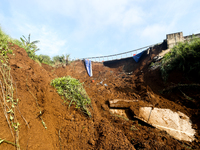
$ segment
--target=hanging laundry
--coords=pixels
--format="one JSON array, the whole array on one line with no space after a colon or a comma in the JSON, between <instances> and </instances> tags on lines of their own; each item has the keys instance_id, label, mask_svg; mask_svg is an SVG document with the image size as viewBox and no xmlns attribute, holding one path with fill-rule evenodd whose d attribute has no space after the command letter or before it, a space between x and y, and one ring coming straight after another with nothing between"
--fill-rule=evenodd
<instances>
[{"instance_id":1,"label":"hanging laundry","mask_svg":"<svg viewBox=\"0 0 200 150\"><path fill-rule=\"evenodd\" d=\"M133 56L133 59L137 62L139 62L139 60L143 54L145 52L143 51L139 53L138 54Z\"/></svg>"},{"instance_id":2,"label":"hanging laundry","mask_svg":"<svg viewBox=\"0 0 200 150\"><path fill-rule=\"evenodd\" d=\"M91 60L85 59L85 65L87 72L90 77L93 76L92 71L92 65Z\"/></svg>"}]
</instances>

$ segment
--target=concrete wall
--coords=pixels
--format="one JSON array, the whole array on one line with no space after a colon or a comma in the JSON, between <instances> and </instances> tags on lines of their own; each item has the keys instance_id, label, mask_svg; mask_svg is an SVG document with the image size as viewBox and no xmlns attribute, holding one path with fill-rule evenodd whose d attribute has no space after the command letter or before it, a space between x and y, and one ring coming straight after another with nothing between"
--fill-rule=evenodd
<instances>
[{"instance_id":1,"label":"concrete wall","mask_svg":"<svg viewBox=\"0 0 200 150\"><path fill-rule=\"evenodd\" d=\"M166 37L167 43L167 47L170 49L179 42L184 42L185 40L189 40L194 36L200 38L200 33L186 36L185 35L184 37L182 32L176 32L178 33L167 34Z\"/></svg>"},{"instance_id":2,"label":"concrete wall","mask_svg":"<svg viewBox=\"0 0 200 150\"><path fill-rule=\"evenodd\" d=\"M196 34L194 34L186 36L184 36L184 40L188 40L187 41L191 39L193 37L195 37L200 38L200 33Z\"/></svg>"},{"instance_id":3,"label":"concrete wall","mask_svg":"<svg viewBox=\"0 0 200 150\"><path fill-rule=\"evenodd\" d=\"M176 33L168 34L166 35L167 45L169 49L176 45L178 42L184 42L184 40L183 33L181 32Z\"/></svg>"}]
</instances>

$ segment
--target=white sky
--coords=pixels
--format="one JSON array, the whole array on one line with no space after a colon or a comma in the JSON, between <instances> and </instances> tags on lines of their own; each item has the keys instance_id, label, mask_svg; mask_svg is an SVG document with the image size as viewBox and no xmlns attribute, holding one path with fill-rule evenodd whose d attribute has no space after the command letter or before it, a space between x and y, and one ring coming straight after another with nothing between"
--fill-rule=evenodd
<instances>
[{"instance_id":1,"label":"white sky","mask_svg":"<svg viewBox=\"0 0 200 150\"><path fill-rule=\"evenodd\" d=\"M52 57L56 55L69 54L72 59L105 55L109 55L128 51L153 44L161 42L166 38L166 34L178 32L182 31L184 35L200 33L200 0L140 0L30 0L1 0L0 5L0 25L4 32L5 32L13 38L19 39L23 34L26 38L30 32L31 36L31 40L40 40L38 47L41 49L36 54L44 54Z\"/></svg>"}]
</instances>

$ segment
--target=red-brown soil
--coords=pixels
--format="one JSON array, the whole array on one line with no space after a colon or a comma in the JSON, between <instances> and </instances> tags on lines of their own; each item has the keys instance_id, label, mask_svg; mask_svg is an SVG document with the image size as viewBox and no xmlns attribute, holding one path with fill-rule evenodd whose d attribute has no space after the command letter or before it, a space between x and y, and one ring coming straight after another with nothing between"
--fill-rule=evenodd
<instances>
[{"instance_id":1,"label":"red-brown soil","mask_svg":"<svg viewBox=\"0 0 200 150\"><path fill-rule=\"evenodd\" d=\"M16 83L17 91L16 93L19 100L18 106L20 111L16 110L16 114L17 118L20 123L19 134L19 141L21 149L40 150L50 150L63 149L70 150L89 149L102 150L121 149L125 150L144 149L172 150L179 149L200 149L199 137L200 133L200 114L199 105L200 95L198 90L188 90L183 92L197 100L194 102L190 102L178 91L173 91L167 94L159 94L161 90L175 83L184 82L179 73L172 74L177 78L170 77L167 83L164 83L158 70L152 71L148 71L148 65L151 61L148 55L137 64L137 68L132 69L133 73L128 75L124 72L122 66L114 67L110 68L106 67L101 63L93 63L93 77L89 77L85 69L83 61L76 61L65 67L54 68L45 64L40 65L29 58L25 50L16 46L12 46L15 56L10 56L11 73L13 78L14 83ZM134 118L130 111L126 111L130 118L128 120L122 117L110 113L108 101L112 99L122 99L131 100L136 99L141 100L156 107L163 108L168 108L174 111L180 111L191 117L193 124L193 128L197 130L195 142L190 142L178 141L165 132L157 129L145 123ZM69 75L83 82L86 90L92 102L92 109L90 109L92 116L90 119L72 105L68 110L68 104L65 104L56 91L50 84L51 80L58 77L66 76ZM1 126L0 127L0 138L10 141L14 141L1 108L0 113ZM34 97L36 97L39 105L42 111L42 117L47 127L46 130L41 122L38 108ZM0 149L7 150L16 149L12 144L2 143ZM160 47L156 47L151 57L155 56L160 51ZM29 128L23 119L22 114L28 123ZM103 80L103 84L99 83Z\"/></svg>"}]
</instances>

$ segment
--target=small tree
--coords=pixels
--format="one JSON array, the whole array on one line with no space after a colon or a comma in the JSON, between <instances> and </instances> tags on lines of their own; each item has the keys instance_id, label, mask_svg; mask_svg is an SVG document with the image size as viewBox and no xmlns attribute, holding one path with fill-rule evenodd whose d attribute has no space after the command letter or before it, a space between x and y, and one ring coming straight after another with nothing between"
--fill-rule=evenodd
<instances>
[{"instance_id":1,"label":"small tree","mask_svg":"<svg viewBox=\"0 0 200 150\"><path fill-rule=\"evenodd\" d=\"M20 38L21 42L22 42L22 46L26 51L28 55L30 58L35 60L36 58L37 60L37 55L34 53L40 49L35 45L40 42L38 41L40 40L32 41L31 43L30 38L30 33L27 39L23 34L22 38Z\"/></svg>"},{"instance_id":2,"label":"small tree","mask_svg":"<svg viewBox=\"0 0 200 150\"><path fill-rule=\"evenodd\" d=\"M65 58L66 62L66 64L70 64L70 62L69 58L70 54L66 54Z\"/></svg>"},{"instance_id":3,"label":"small tree","mask_svg":"<svg viewBox=\"0 0 200 150\"><path fill-rule=\"evenodd\" d=\"M69 55L64 55L60 56L58 55L53 57L53 61L56 66L61 65L67 66L65 65L69 64L69 56L71 55L67 54Z\"/></svg>"}]
</instances>

